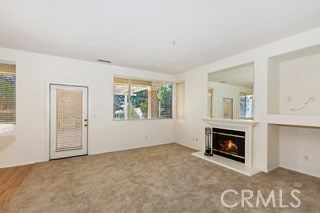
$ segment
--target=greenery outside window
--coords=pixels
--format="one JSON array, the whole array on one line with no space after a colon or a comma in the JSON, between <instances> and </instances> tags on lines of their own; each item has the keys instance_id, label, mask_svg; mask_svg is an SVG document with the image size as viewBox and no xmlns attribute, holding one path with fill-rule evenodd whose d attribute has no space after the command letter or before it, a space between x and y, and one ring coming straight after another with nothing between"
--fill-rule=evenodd
<instances>
[{"instance_id":1,"label":"greenery outside window","mask_svg":"<svg viewBox=\"0 0 320 213\"><path fill-rule=\"evenodd\" d=\"M168 82L161 82L153 81L141 80L130 78L118 77L114 77L114 103L113 116L114 120L128 120L151 119L155 119L172 118L172 83Z\"/></svg>"}]
</instances>

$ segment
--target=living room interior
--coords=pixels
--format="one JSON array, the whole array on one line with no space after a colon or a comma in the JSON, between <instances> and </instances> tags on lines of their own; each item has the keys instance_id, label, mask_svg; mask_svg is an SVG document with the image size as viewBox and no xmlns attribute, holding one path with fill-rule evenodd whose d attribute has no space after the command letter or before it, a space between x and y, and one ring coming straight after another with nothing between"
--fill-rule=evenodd
<instances>
[{"instance_id":1,"label":"living room interior","mask_svg":"<svg viewBox=\"0 0 320 213\"><path fill-rule=\"evenodd\" d=\"M166 1L156 2L144 1L39 1L0 0L0 211L9 212L100 212L248 212L253 211L264 212L275 211L318 212L320 189L320 87L318 81L320 77L320 3L314 0L307 2L293 0L260 2L208 1Z\"/></svg>"}]
</instances>

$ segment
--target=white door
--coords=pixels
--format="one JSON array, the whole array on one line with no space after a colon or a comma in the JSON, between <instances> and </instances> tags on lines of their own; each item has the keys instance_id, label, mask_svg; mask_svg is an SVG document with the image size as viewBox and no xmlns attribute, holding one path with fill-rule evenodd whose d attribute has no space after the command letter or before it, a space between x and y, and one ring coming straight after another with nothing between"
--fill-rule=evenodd
<instances>
[{"instance_id":1,"label":"white door","mask_svg":"<svg viewBox=\"0 0 320 213\"><path fill-rule=\"evenodd\" d=\"M88 88L84 86L77 86L53 84L50 84L50 159L54 159L88 154L88 105Z\"/></svg>"}]
</instances>

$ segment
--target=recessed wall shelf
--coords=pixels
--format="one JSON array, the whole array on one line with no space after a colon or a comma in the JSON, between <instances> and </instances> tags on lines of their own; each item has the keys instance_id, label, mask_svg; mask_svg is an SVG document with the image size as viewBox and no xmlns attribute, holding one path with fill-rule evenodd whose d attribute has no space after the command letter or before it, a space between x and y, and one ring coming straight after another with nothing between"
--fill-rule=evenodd
<instances>
[{"instance_id":1,"label":"recessed wall shelf","mask_svg":"<svg viewBox=\"0 0 320 213\"><path fill-rule=\"evenodd\" d=\"M274 115L269 114L267 117L267 122L270 124L286 125L291 126L297 126L316 127L320 127L320 116L316 116L298 115L286 115L272 114Z\"/></svg>"},{"instance_id":2,"label":"recessed wall shelf","mask_svg":"<svg viewBox=\"0 0 320 213\"><path fill-rule=\"evenodd\" d=\"M272 124L313 127L320 127L320 84L317 82L320 77L320 66L319 62L320 58L320 45L314 46L290 52L269 58L268 65L268 110L267 123Z\"/></svg>"},{"instance_id":3,"label":"recessed wall shelf","mask_svg":"<svg viewBox=\"0 0 320 213\"><path fill-rule=\"evenodd\" d=\"M268 59L268 106L267 118L268 128L268 171L280 166L289 169L315 176L319 176L317 160L319 155L318 150L318 136L320 133L320 86L319 82L320 76L320 45L313 46L272 57ZM305 161L305 156L312 158L315 161Z\"/></svg>"}]
</instances>

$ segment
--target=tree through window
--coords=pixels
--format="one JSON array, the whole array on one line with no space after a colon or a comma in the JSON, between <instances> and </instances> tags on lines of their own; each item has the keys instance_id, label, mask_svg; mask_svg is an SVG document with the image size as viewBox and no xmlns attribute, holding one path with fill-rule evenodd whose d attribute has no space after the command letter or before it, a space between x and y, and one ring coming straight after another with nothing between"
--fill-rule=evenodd
<instances>
[{"instance_id":1,"label":"tree through window","mask_svg":"<svg viewBox=\"0 0 320 213\"><path fill-rule=\"evenodd\" d=\"M134 79L130 78L114 77L114 105L113 116L115 120L128 120L147 119L151 119L172 118L172 83L168 82L160 82Z\"/></svg>"}]
</instances>

